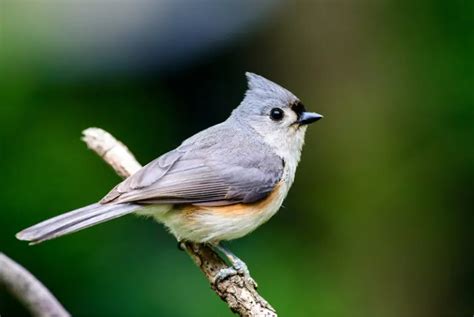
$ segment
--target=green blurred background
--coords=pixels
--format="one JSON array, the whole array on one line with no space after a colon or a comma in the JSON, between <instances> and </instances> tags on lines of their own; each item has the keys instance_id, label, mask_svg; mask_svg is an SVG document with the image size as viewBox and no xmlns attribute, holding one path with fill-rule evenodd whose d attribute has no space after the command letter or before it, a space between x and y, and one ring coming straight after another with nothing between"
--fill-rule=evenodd
<instances>
[{"instance_id":1,"label":"green blurred background","mask_svg":"<svg viewBox=\"0 0 474 317\"><path fill-rule=\"evenodd\" d=\"M0 1L0 162L1 172L0 250L21 263L46 284L74 316L231 316L225 304L216 297L198 269L183 252L178 251L175 240L159 224L129 216L34 248L15 240L14 234L24 227L54 215L96 201L120 180L114 172L80 142L80 131L91 126L103 127L127 144L143 164L178 145L185 137L223 120L240 101L246 88L244 71L252 71L276 81L297 94L310 109L326 117L310 128L295 183L280 213L250 236L231 242L229 247L246 261L263 294L283 316L471 316L474 312L473 190L474 186L474 1L352 1L348 0L294 1L108 1L60 2L61 1ZM4 290L0 288L0 316L23 316L29 313Z\"/></svg>"}]
</instances>

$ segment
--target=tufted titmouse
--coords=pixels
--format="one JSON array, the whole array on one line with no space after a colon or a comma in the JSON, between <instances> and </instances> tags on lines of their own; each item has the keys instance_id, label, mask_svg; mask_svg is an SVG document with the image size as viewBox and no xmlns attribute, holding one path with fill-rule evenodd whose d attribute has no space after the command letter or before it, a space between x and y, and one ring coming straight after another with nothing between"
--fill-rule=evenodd
<instances>
[{"instance_id":1,"label":"tufted titmouse","mask_svg":"<svg viewBox=\"0 0 474 317\"><path fill-rule=\"evenodd\" d=\"M212 244L218 246L219 241L239 238L251 232L272 217L280 207L292 184L300 157L307 125L323 117L319 114L308 112L298 98L282 87L256 74L247 73L248 89L243 100L226 121L202 131L187 139L178 147L154 160L114 188L99 202L49 219L19 232L17 238L35 244L71 233L130 213L151 216L165 225L178 240ZM218 248L235 264L234 257L228 250Z\"/></svg>"}]
</instances>

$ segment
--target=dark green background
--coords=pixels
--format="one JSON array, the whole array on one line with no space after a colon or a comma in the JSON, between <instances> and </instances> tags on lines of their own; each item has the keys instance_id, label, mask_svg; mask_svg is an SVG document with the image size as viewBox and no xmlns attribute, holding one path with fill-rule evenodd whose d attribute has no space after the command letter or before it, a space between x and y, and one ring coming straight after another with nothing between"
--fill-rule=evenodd
<instances>
[{"instance_id":1,"label":"dark green background","mask_svg":"<svg viewBox=\"0 0 474 317\"><path fill-rule=\"evenodd\" d=\"M474 1L315 1L283 2L260 22L221 45L188 60L165 67L130 67L127 71L89 67L88 72L41 49L48 35L27 27L30 20L18 18L26 6L0 4L0 250L21 263L46 284L74 316L231 316L187 255L177 249L174 238L152 221L129 216L64 238L33 247L15 240L14 234L22 228L59 213L96 201L120 180L114 172L80 142L80 132L91 125L104 128L128 145L143 164L178 145L183 139L204 128L224 120L241 99L245 89L244 71L252 71L278 82L298 95L310 110L323 114L325 118L309 128L303 157L292 189L278 215L251 235L230 243L230 248L246 261L263 294L283 316L471 316L474 312L474 212L473 208L474 172ZM0 313L3 317L28 315L18 302L0 288ZM209 18L210 25L224 21L226 17Z\"/></svg>"}]
</instances>

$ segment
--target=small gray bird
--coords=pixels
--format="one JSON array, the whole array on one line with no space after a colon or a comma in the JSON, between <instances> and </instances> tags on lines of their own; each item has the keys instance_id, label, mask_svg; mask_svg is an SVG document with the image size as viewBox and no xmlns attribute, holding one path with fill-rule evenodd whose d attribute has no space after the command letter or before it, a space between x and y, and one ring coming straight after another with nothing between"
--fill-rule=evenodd
<instances>
[{"instance_id":1,"label":"small gray bird","mask_svg":"<svg viewBox=\"0 0 474 317\"><path fill-rule=\"evenodd\" d=\"M219 241L239 238L251 232L271 218L281 206L294 180L296 169L300 158L307 125L323 117L319 114L307 112L299 99L286 89L256 74L247 73L248 89L243 100L226 121L202 131L187 139L177 148L159 157L119 184L97 203L49 219L19 232L16 237L34 244L62 236L131 213L149 216L164 224L179 241L188 241L211 244L224 253L236 268L247 270L246 266L228 250L219 245Z\"/></svg>"}]
</instances>

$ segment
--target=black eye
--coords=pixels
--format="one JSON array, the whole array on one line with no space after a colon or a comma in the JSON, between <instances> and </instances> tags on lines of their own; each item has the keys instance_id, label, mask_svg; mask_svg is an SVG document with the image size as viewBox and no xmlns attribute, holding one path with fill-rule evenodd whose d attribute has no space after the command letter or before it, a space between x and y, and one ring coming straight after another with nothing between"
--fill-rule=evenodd
<instances>
[{"instance_id":1,"label":"black eye","mask_svg":"<svg viewBox=\"0 0 474 317\"><path fill-rule=\"evenodd\" d=\"M270 115L271 119L275 121L279 121L284 117L284 113L282 109L278 108L273 108L270 113Z\"/></svg>"}]
</instances>

